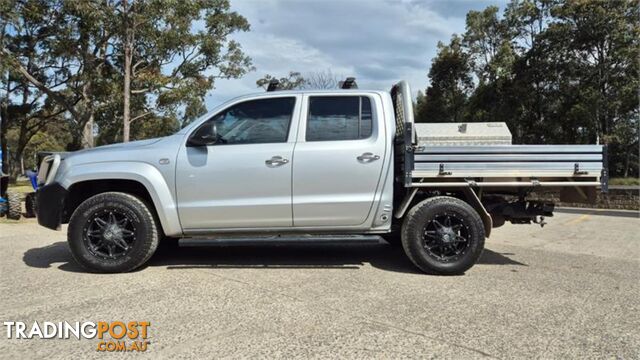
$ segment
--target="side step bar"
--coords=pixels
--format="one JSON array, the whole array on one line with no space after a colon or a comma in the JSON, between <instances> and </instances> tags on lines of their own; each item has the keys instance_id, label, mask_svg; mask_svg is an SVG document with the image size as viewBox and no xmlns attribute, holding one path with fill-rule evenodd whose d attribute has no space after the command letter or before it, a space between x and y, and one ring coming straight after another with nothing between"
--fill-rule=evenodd
<instances>
[{"instance_id":1,"label":"side step bar","mask_svg":"<svg viewBox=\"0 0 640 360\"><path fill-rule=\"evenodd\" d=\"M298 244L302 245L337 244L365 244L363 243L376 244L384 241L378 235L280 235L232 236L226 235L218 237L194 237L184 238L180 240L180 244L187 247L208 246L244 246L267 245L293 245Z\"/></svg>"}]
</instances>

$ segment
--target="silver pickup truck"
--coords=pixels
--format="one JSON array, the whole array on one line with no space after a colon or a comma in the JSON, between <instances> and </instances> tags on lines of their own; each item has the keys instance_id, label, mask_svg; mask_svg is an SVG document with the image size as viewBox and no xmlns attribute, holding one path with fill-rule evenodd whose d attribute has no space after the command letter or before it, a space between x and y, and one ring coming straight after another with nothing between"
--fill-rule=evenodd
<instances>
[{"instance_id":1,"label":"silver pickup truck","mask_svg":"<svg viewBox=\"0 0 640 360\"><path fill-rule=\"evenodd\" d=\"M410 87L405 81L394 85L390 92L360 90L350 78L339 89L328 91L271 91L232 99L173 135L167 137L106 146L70 153L48 155L40 164L38 177L37 214L39 225L58 230L61 224L68 223L68 242L74 258L90 272L127 272L144 265L159 247L176 245L179 238L217 238L314 235L351 236L355 234L378 234L391 244L401 245L412 262L425 273L456 274L466 271L477 261L493 228L506 223L543 223L543 216L552 216L553 204L528 200L527 196L538 187L561 188L561 198L573 201L593 201L597 190L607 191L606 147L598 145L420 145L414 128Z\"/></svg>"}]
</instances>

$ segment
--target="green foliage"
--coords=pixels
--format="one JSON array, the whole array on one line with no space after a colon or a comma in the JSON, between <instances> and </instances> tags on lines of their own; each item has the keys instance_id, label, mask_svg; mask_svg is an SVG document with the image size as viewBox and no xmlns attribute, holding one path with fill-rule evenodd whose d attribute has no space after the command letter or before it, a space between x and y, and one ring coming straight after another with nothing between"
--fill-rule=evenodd
<instances>
[{"instance_id":1,"label":"green foliage","mask_svg":"<svg viewBox=\"0 0 640 360\"><path fill-rule=\"evenodd\" d=\"M176 1L166 0L148 0L146 1L132 1L129 9L129 15L133 17L132 31L134 31L133 77L132 90L133 97L146 97L145 102L141 104L134 117L143 112L152 111L165 117L169 114L183 113L182 121L187 122L200 115L205 111L204 98L207 92L212 89L217 79L239 78L253 69L250 58L244 54L239 43L229 38L233 33L249 30L249 24L243 16L231 10L227 0L213 1L189 0ZM123 46L122 41L124 34L120 34L115 47Z\"/></svg>"},{"instance_id":2,"label":"green foliage","mask_svg":"<svg viewBox=\"0 0 640 360\"><path fill-rule=\"evenodd\" d=\"M132 139L161 136L172 132L205 112L204 97L214 86L217 79L237 78L252 70L251 59L244 54L239 43L231 39L231 34L249 30L249 24L243 16L231 10L228 0L205 1L199 0L0 0L0 109L3 156L7 154L6 147L9 142L14 164L38 147L45 131L53 123L64 127L67 135L56 138L68 142L61 147L71 150L94 145L94 135L98 145L123 140L125 113L128 113ZM125 74L129 74L130 91L125 91ZM44 142L42 146L48 144L57 149L59 144ZM12 139L5 139L11 130Z\"/></svg>"},{"instance_id":3,"label":"green foliage","mask_svg":"<svg viewBox=\"0 0 640 360\"><path fill-rule=\"evenodd\" d=\"M598 141L609 145L610 169L613 174L628 176L638 176L638 120L640 113L638 102L640 43L640 6L638 2L624 1L571 0L567 1L539 0L514 1L509 2L501 17L496 7L468 12L466 31L461 37L454 36L448 45L441 44L429 72L430 84L423 99L419 99L416 118L420 121L439 122L464 121L492 121L507 122L517 143L594 143ZM470 87L466 79L472 79Z\"/></svg>"},{"instance_id":4,"label":"green foliage","mask_svg":"<svg viewBox=\"0 0 640 360\"><path fill-rule=\"evenodd\" d=\"M419 101L416 122L435 122L462 121L464 109L473 88L473 82L470 74L471 68L469 55L463 51L461 38L454 35L449 45L438 42L438 56L433 60L429 75L432 84L427 88L425 97L426 101Z\"/></svg>"},{"instance_id":5,"label":"green foliage","mask_svg":"<svg viewBox=\"0 0 640 360\"><path fill-rule=\"evenodd\" d=\"M267 90L269 83L273 80L278 80L279 82L278 88L282 90L287 90L298 89L303 88L305 84L305 80L299 72L291 71L287 77L278 78L269 74L268 74L261 78L256 81L257 87L261 87Z\"/></svg>"},{"instance_id":6,"label":"green foliage","mask_svg":"<svg viewBox=\"0 0 640 360\"><path fill-rule=\"evenodd\" d=\"M616 185L635 186L640 185L640 178L634 177L636 178L614 178L610 179L609 184L612 185Z\"/></svg>"},{"instance_id":7,"label":"green foliage","mask_svg":"<svg viewBox=\"0 0 640 360\"><path fill-rule=\"evenodd\" d=\"M25 169L34 169L36 166L36 156L38 152L45 151L65 151L67 145L71 139L71 135L68 128L68 124L63 121L52 121L46 125L43 129L32 136L29 141L29 146L25 147L22 152L20 158L13 153L13 149L17 149L19 144L20 130L17 128L10 129L7 134L11 157L11 174L16 175L22 172L20 159L22 159Z\"/></svg>"},{"instance_id":8,"label":"green foliage","mask_svg":"<svg viewBox=\"0 0 640 360\"><path fill-rule=\"evenodd\" d=\"M268 74L256 81L256 85L265 89L267 89L270 82L275 79L279 81L279 85L278 88L282 90L303 89L312 89L316 90L331 89L338 89L341 76L334 74L330 69L325 71L316 71L305 73L303 76L300 72L294 71L290 71L288 75L289 76L278 78L272 75Z\"/></svg>"}]
</instances>

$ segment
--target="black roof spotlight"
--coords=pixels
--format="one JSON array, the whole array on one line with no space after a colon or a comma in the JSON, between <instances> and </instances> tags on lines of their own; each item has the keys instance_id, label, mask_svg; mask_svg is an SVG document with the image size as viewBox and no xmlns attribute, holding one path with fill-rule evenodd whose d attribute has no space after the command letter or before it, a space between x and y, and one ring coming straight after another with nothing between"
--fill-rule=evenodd
<instances>
[{"instance_id":1,"label":"black roof spotlight","mask_svg":"<svg viewBox=\"0 0 640 360\"><path fill-rule=\"evenodd\" d=\"M344 81L340 81L339 84L341 89L357 89L358 87L356 82L355 81L355 77L347 77Z\"/></svg>"},{"instance_id":2,"label":"black roof spotlight","mask_svg":"<svg viewBox=\"0 0 640 360\"><path fill-rule=\"evenodd\" d=\"M267 92L277 91L279 84L279 80L275 79L271 79L269 83L267 88Z\"/></svg>"}]
</instances>

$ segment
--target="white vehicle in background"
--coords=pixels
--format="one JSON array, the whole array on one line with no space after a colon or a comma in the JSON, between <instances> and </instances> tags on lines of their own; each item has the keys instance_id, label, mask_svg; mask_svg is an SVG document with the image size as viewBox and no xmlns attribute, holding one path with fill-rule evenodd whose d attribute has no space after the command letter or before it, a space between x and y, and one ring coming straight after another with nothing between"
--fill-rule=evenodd
<instances>
[{"instance_id":1,"label":"white vehicle in background","mask_svg":"<svg viewBox=\"0 0 640 360\"><path fill-rule=\"evenodd\" d=\"M592 201L598 188L607 189L606 147L598 145L510 145L510 134L503 124L468 124L422 125L414 126L410 90L406 82L397 83L390 92L356 89L354 78L349 78L335 91L277 91L277 83L272 83L268 92L235 98L171 136L48 156L39 167L38 222L45 227L56 229L68 222L68 240L73 257L88 270L99 272L127 272L142 266L161 245L177 244L177 238L271 236L379 234L391 243L401 244L411 261L424 272L443 274L463 273L477 261L493 228L506 223L542 223L541 217L552 216L553 204L527 200L527 194L540 187L560 188L562 198L574 201Z\"/></svg>"}]
</instances>

